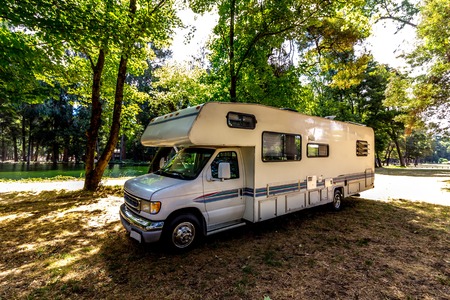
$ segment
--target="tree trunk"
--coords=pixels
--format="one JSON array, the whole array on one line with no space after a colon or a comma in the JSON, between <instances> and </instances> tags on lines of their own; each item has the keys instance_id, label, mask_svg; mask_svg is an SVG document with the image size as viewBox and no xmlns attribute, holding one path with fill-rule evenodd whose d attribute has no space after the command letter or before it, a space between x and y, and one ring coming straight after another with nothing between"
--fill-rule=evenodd
<instances>
[{"instance_id":1,"label":"tree trunk","mask_svg":"<svg viewBox=\"0 0 450 300\"><path fill-rule=\"evenodd\" d=\"M235 18L235 10L236 2L235 0L231 0L230 7L230 23L229 42L230 50L229 48L230 70L230 94L231 102L237 102L237 77L235 69L235 57L234 40Z\"/></svg>"},{"instance_id":2,"label":"tree trunk","mask_svg":"<svg viewBox=\"0 0 450 300\"><path fill-rule=\"evenodd\" d=\"M382 166L382 161L381 161L379 152L376 152L375 165L376 168L381 168Z\"/></svg>"},{"instance_id":3,"label":"tree trunk","mask_svg":"<svg viewBox=\"0 0 450 300\"><path fill-rule=\"evenodd\" d=\"M390 142L386 150L385 158L384 162L385 161L386 166L389 166L391 154L393 147L391 147L391 143Z\"/></svg>"},{"instance_id":4,"label":"tree trunk","mask_svg":"<svg viewBox=\"0 0 450 300\"><path fill-rule=\"evenodd\" d=\"M18 155L17 138L16 134L15 133L12 137L13 142L14 156L14 162L18 162L19 158Z\"/></svg>"},{"instance_id":5,"label":"tree trunk","mask_svg":"<svg viewBox=\"0 0 450 300\"><path fill-rule=\"evenodd\" d=\"M27 154L26 147L26 121L25 116L22 116L22 159L23 161L27 161L27 157L26 152Z\"/></svg>"},{"instance_id":6,"label":"tree trunk","mask_svg":"<svg viewBox=\"0 0 450 300\"><path fill-rule=\"evenodd\" d=\"M31 134L32 128L32 124L31 120L30 120L28 136L28 149L26 159L27 165L31 164L30 163L32 151L32 138Z\"/></svg>"},{"instance_id":7,"label":"tree trunk","mask_svg":"<svg viewBox=\"0 0 450 300\"><path fill-rule=\"evenodd\" d=\"M98 184L96 185L93 183L94 179L94 164L98 134L101 125L102 107L100 100L100 88L102 72L104 67L105 61L105 53L103 49L100 49L96 65L93 68L93 79L91 99L92 105L91 111L90 126L87 132L87 145L86 150L85 173L85 182L84 189L91 190L97 188Z\"/></svg>"},{"instance_id":8,"label":"tree trunk","mask_svg":"<svg viewBox=\"0 0 450 300\"><path fill-rule=\"evenodd\" d=\"M101 105L99 101L101 72L104 64L104 52L100 50L101 54L98 61L97 66L99 66L99 62L102 61L100 72L94 72L93 93L92 91L93 112L91 118L91 125L88 134L88 145L91 147L88 150L89 156L87 160L89 159L89 167L86 161L86 175L84 187L85 190L93 191L98 188L104 172L114 152L114 150L117 144L120 130L120 119L122 108L124 86L126 77L128 54L124 51L121 57L117 78L113 114L112 123L109 136L108 141L94 169L94 156L93 152L95 148L95 142L98 136L98 131L100 126L101 114ZM130 15L132 19L136 11L136 0L130 0ZM94 116L94 104L97 110ZM94 100L99 102L98 103L94 103ZM97 125L94 128L93 124Z\"/></svg>"},{"instance_id":9,"label":"tree trunk","mask_svg":"<svg viewBox=\"0 0 450 300\"><path fill-rule=\"evenodd\" d=\"M36 162L38 161L39 154L39 150L40 146L39 141L36 141L36 143L35 148L33 161Z\"/></svg>"},{"instance_id":10,"label":"tree trunk","mask_svg":"<svg viewBox=\"0 0 450 300\"><path fill-rule=\"evenodd\" d=\"M394 139L394 143L397 151L400 162L400 166L403 167L405 167L406 166L404 160L403 156L401 152L400 146L398 140L399 139Z\"/></svg>"},{"instance_id":11,"label":"tree trunk","mask_svg":"<svg viewBox=\"0 0 450 300\"><path fill-rule=\"evenodd\" d=\"M126 159L126 148L125 141L125 137L122 133L121 139L120 152L120 161L122 161Z\"/></svg>"},{"instance_id":12,"label":"tree trunk","mask_svg":"<svg viewBox=\"0 0 450 300\"><path fill-rule=\"evenodd\" d=\"M59 160L59 146L55 139L55 141L52 144L52 164L56 166ZM56 135L55 138L56 140Z\"/></svg>"},{"instance_id":13,"label":"tree trunk","mask_svg":"<svg viewBox=\"0 0 450 300\"><path fill-rule=\"evenodd\" d=\"M6 152L5 139L5 135L3 133L3 126L0 126L1 132L1 138L2 136L1 141L1 161L4 162L6 158L5 155L6 157Z\"/></svg>"},{"instance_id":14,"label":"tree trunk","mask_svg":"<svg viewBox=\"0 0 450 300\"><path fill-rule=\"evenodd\" d=\"M69 150L67 146L65 146L63 149L63 157L62 161L65 163L68 163L69 161ZM68 145L69 143L69 141L66 141L66 145Z\"/></svg>"},{"instance_id":15,"label":"tree trunk","mask_svg":"<svg viewBox=\"0 0 450 300\"><path fill-rule=\"evenodd\" d=\"M104 172L112 156L117 145L119 136L120 128L120 119L122 108L123 92L125 81L127 65L127 59L122 55L119 67L118 77L117 79L114 106L112 123L110 131L109 138L104 150L95 167L89 174L89 176L86 172L86 178L84 188L86 190L94 191L98 188Z\"/></svg>"}]
</instances>

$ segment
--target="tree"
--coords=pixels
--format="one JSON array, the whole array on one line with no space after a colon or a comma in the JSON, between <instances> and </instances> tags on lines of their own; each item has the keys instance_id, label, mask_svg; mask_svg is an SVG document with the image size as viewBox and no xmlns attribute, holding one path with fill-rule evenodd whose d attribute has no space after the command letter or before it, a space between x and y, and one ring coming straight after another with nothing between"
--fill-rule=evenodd
<instances>
[{"instance_id":1,"label":"tree","mask_svg":"<svg viewBox=\"0 0 450 300\"><path fill-rule=\"evenodd\" d=\"M445 121L450 113L450 57L449 53L450 45L450 32L447 30L443 30L442 24L446 24L450 16L450 7L447 0L428 0L423 2L420 8L420 21L417 28L417 35L420 42L416 49L409 56L410 62L412 66L425 68L426 73L415 78L416 111L413 111L417 114L424 114L436 122L440 119ZM448 131L448 127L439 129L441 130Z\"/></svg>"},{"instance_id":2,"label":"tree","mask_svg":"<svg viewBox=\"0 0 450 300\"><path fill-rule=\"evenodd\" d=\"M212 97L210 91L210 87L203 82L202 79L206 74L206 70L200 68L195 66L167 65L160 68L155 71L155 76L158 80L155 82L156 92L155 94L156 102L162 108L158 110L162 113L168 113L177 110L209 101Z\"/></svg>"},{"instance_id":3,"label":"tree","mask_svg":"<svg viewBox=\"0 0 450 300\"><path fill-rule=\"evenodd\" d=\"M419 164L419 160L424 158L432 153L432 140L430 135L424 130L414 130L406 139L406 146L405 157L414 162L414 166L415 165Z\"/></svg>"},{"instance_id":4,"label":"tree","mask_svg":"<svg viewBox=\"0 0 450 300\"><path fill-rule=\"evenodd\" d=\"M220 21L214 29L215 36L210 44L211 56L211 78L218 88L214 98L231 101L252 102L259 102L265 99L272 99L269 105L281 106L280 101L294 107L302 94L309 94L310 90L302 87L299 77L304 73L307 66L306 57L321 55L326 52L338 54L351 49L356 42L369 34L368 22L369 14L364 2L333 2L317 0L299 1L295 0L269 1L232 0L216 2ZM194 10L200 12L211 8L216 1L196 0L190 3ZM294 57L302 62L297 66Z\"/></svg>"},{"instance_id":5,"label":"tree","mask_svg":"<svg viewBox=\"0 0 450 300\"><path fill-rule=\"evenodd\" d=\"M403 1L389 0L379 0L377 4L377 10L379 13L376 21L387 20L391 20L397 23L397 31L403 29L406 25L415 27L418 25L413 21L419 12L419 8L416 1L402 0Z\"/></svg>"},{"instance_id":6,"label":"tree","mask_svg":"<svg viewBox=\"0 0 450 300\"><path fill-rule=\"evenodd\" d=\"M83 58L89 61L92 75L90 99L91 113L90 125L87 131L86 169L85 190L94 190L98 187L104 171L112 155L118 141L120 126L120 121L128 64L134 59L142 58L147 52L149 42L156 43L163 43L168 40L172 27L179 23L174 13L171 0L149 1L132 0L123 2L90 0L80 1L68 1L55 3L46 0L18 2L10 0L0 10L0 15L8 18L13 24L25 26L35 31L37 36L48 43L47 51L57 58L71 61ZM108 94L102 86L105 71L114 65L118 66L114 90L112 114L108 140L96 164L95 155L97 142L101 125L104 98ZM70 49L68 55L62 49Z\"/></svg>"}]
</instances>

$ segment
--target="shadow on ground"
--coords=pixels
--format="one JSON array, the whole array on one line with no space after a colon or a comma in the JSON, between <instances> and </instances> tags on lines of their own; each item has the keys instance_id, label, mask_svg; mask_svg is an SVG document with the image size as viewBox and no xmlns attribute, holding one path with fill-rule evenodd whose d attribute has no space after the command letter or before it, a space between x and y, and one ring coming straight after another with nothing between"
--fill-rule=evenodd
<instances>
[{"instance_id":1,"label":"shadow on ground","mask_svg":"<svg viewBox=\"0 0 450 300\"><path fill-rule=\"evenodd\" d=\"M128 299L265 299L302 299L356 298L371 299L392 298L397 299L418 298L445 299L450 293L450 207L403 201L380 202L353 198L345 199L342 211L335 213L325 206L303 211L258 224L253 224L207 238L192 251L181 255L170 255L158 244L145 245L139 244L127 236L118 219L118 207L123 199L107 195L92 195L75 192L58 194L46 193L37 194L0 194L1 243L0 276L0 298L58 299L89 299L93 298Z\"/></svg>"}]
</instances>

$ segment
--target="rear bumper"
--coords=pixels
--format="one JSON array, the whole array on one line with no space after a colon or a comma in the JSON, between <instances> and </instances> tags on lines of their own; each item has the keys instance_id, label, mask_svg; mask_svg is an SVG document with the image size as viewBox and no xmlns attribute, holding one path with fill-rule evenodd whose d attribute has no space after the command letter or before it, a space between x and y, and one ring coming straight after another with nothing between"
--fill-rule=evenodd
<instances>
[{"instance_id":1,"label":"rear bumper","mask_svg":"<svg viewBox=\"0 0 450 300\"><path fill-rule=\"evenodd\" d=\"M125 204L120 205L120 217L122 224L128 232L132 233L131 236L141 242L141 240L147 243L155 242L159 241L161 236L162 230L164 223L163 221L152 221L144 218L135 213L127 208ZM136 233L140 235L141 238L136 238Z\"/></svg>"}]
</instances>

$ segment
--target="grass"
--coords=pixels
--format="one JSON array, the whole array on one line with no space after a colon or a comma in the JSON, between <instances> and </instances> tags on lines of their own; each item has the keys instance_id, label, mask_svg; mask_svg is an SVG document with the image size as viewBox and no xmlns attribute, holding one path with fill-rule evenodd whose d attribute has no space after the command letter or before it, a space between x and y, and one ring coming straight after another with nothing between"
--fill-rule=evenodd
<instances>
[{"instance_id":1,"label":"grass","mask_svg":"<svg viewBox=\"0 0 450 300\"><path fill-rule=\"evenodd\" d=\"M83 164L76 165L72 164L57 164L56 166L46 163L35 163L28 166L26 164L18 163L0 163L0 182L23 182L56 181L79 180L84 180L84 176L85 172ZM148 170L148 165L122 164L111 164L105 169L104 177L114 178L136 176L146 174Z\"/></svg>"},{"instance_id":2,"label":"grass","mask_svg":"<svg viewBox=\"0 0 450 300\"><path fill-rule=\"evenodd\" d=\"M432 167L421 168L419 164L419 167L402 167L392 166L380 168L376 168L376 173L379 174L395 176L402 176L425 177L450 177L450 166L444 165L432 165Z\"/></svg>"},{"instance_id":3,"label":"grass","mask_svg":"<svg viewBox=\"0 0 450 300\"><path fill-rule=\"evenodd\" d=\"M345 199L342 212L334 212L324 207L307 210L258 224L254 224L209 237L194 250L182 255L170 255L164 252L158 244L144 245L136 243L127 236L119 221L118 208L122 201L120 188L106 188L94 194L83 192L2 193L0 199L0 299L90 299L94 298L127 299L301 299L446 299L450 292L450 207L404 201L380 202L353 198Z\"/></svg>"}]
</instances>

